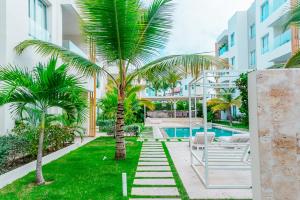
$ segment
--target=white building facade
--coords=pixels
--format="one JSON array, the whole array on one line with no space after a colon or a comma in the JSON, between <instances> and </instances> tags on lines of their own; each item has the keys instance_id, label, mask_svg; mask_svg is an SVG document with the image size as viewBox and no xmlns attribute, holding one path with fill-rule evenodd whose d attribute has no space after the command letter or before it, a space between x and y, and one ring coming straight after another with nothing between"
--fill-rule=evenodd
<instances>
[{"instance_id":1,"label":"white building facade","mask_svg":"<svg viewBox=\"0 0 300 200\"><path fill-rule=\"evenodd\" d=\"M0 65L3 66L10 64L22 67L22 66L32 68L39 62L46 63L48 58L42 57L36 54L31 50L27 50L20 56L15 54L14 47L26 39L38 39L50 42L62 46L75 52L83 56L88 57L88 48L80 35L79 21L80 15L78 10L73 0L0 0ZM9 106L0 107L0 134L6 134L14 125L14 119L9 110ZM97 98L100 98L104 94L105 90L106 77L98 77L97 84ZM87 98L93 91L93 79L84 79L85 85L87 92Z\"/></svg>"},{"instance_id":2,"label":"white building facade","mask_svg":"<svg viewBox=\"0 0 300 200\"><path fill-rule=\"evenodd\" d=\"M297 50L299 46L299 30L297 29L293 31L289 28L285 29L284 25L287 19L287 12L296 0L255 0L247 11L239 11L228 21L228 29L221 33L216 42L216 56L227 59L232 68L241 70L262 69L270 68L280 66L285 63L295 50Z\"/></svg>"}]
</instances>

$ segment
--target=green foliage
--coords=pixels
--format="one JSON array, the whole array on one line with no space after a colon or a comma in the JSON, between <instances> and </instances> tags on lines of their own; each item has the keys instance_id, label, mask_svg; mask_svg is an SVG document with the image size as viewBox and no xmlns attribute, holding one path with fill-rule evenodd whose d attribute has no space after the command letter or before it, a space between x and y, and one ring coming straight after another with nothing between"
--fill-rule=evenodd
<instances>
[{"instance_id":1,"label":"green foliage","mask_svg":"<svg viewBox=\"0 0 300 200\"><path fill-rule=\"evenodd\" d=\"M185 111L189 110L189 102L187 101L178 101L177 104L177 110L180 111Z\"/></svg>"},{"instance_id":2,"label":"green foliage","mask_svg":"<svg viewBox=\"0 0 300 200\"><path fill-rule=\"evenodd\" d=\"M131 134L129 135L139 136L140 132L141 134L141 129L139 125L135 124L131 125L128 125L124 127L124 130L125 132Z\"/></svg>"},{"instance_id":3,"label":"green foliage","mask_svg":"<svg viewBox=\"0 0 300 200\"><path fill-rule=\"evenodd\" d=\"M239 78L239 79L236 80L236 84L240 92L241 100L241 105L239 109L240 111L243 115L242 121L247 125L249 124L249 119L248 102L248 74L241 74Z\"/></svg>"},{"instance_id":4,"label":"green foliage","mask_svg":"<svg viewBox=\"0 0 300 200\"><path fill-rule=\"evenodd\" d=\"M169 102L154 102L155 108L155 110L159 110L157 111L164 110L172 110L173 108L173 104Z\"/></svg>"},{"instance_id":5,"label":"green foliage","mask_svg":"<svg viewBox=\"0 0 300 200\"><path fill-rule=\"evenodd\" d=\"M115 134L115 121L116 120L112 119L107 120L98 118L97 122L97 126L99 126L99 131L102 132L107 132L109 134Z\"/></svg>"},{"instance_id":6,"label":"green foliage","mask_svg":"<svg viewBox=\"0 0 300 200\"><path fill-rule=\"evenodd\" d=\"M13 162L14 162L14 160L27 154L27 149L28 143L24 138L13 135L8 135L6 136L0 136L0 174L4 172L6 166Z\"/></svg>"}]
</instances>

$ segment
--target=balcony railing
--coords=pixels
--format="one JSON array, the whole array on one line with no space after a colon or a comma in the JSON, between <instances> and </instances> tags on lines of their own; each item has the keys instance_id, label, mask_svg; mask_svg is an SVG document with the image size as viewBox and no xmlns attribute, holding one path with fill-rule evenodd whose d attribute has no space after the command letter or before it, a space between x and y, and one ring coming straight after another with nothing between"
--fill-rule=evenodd
<instances>
[{"instance_id":1,"label":"balcony railing","mask_svg":"<svg viewBox=\"0 0 300 200\"><path fill-rule=\"evenodd\" d=\"M228 46L227 45L222 47L219 49L219 56L221 56L228 51Z\"/></svg>"},{"instance_id":2,"label":"balcony railing","mask_svg":"<svg viewBox=\"0 0 300 200\"><path fill-rule=\"evenodd\" d=\"M38 24L32 19L29 19L29 32L30 36L34 37L33 38L49 42L51 40L51 36L49 32L44 28L42 27Z\"/></svg>"},{"instance_id":3,"label":"balcony railing","mask_svg":"<svg viewBox=\"0 0 300 200\"><path fill-rule=\"evenodd\" d=\"M63 42L63 46L73 52L83 57L87 58L87 55L78 47L71 41L69 40L64 40Z\"/></svg>"},{"instance_id":4,"label":"balcony railing","mask_svg":"<svg viewBox=\"0 0 300 200\"><path fill-rule=\"evenodd\" d=\"M276 37L275 36L274 43L274 48L277 48L291 41L291 30L289 30L285 31L285 32L281 34Z\"/></svg>"},{"instance_id":5,"label":"balcony railing","mask_svg":"<svg viewBox=\"0 0 300 200\"><path fill-rule=\"evenodd\" d=\"M273 11L275 11L279 8L286 2L288 1L286 0L274 0L273 3Z\"/></svg>"}]
</instances>

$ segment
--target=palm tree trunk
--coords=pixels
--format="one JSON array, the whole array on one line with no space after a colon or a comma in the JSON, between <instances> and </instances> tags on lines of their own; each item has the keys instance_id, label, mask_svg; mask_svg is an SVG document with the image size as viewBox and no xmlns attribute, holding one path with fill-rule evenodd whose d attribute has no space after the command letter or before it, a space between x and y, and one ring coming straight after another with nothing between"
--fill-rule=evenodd
<instances>
[{"instance_id":1,"label":"palm tree trunk","mask_svg":"<svg viewBox=\"0 0 300 200\"><path fill-rule=\"evenodd\" d=\"M39 137L38 150L37 156L36 171L36 183L39 185L41 185L45 183L45 182L42 171L42 166L43 148L44 137L45 127L45 112L43 112L41 118L41 124Z\"/></svg>"},{"instance_id":2,"label":"palm tree trunk","mask_svg":"<svg viewBox=\"0 0 300 200\"><path fill-rule=\"evenodd\" d=\"M118 101L117 119L116 122L116 148L115 159L118 160L122 160L126 159L126 151L124 133L123 127L124 125L124 98L122 97L120 97Z\"/></svg>"},{"instance_id":3,"label":"palm tree trunk","mask_svg":"<svg viewBox=\"0 0 300 200\"><path fill-rule=\"evenodd\" d=\"M228 117L230 124L231 127L232 125L232 120L231 107L229 107L228 112Z\"/></svg>"}]
</instances>

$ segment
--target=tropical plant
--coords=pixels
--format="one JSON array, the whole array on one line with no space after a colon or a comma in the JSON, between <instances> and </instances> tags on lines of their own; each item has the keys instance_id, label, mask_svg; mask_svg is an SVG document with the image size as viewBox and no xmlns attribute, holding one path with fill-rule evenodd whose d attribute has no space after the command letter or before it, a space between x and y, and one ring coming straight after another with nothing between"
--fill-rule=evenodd
<instances>
[{"instance_id":1,"label":"tropical plant","mask_svg":"<svg viewBox=\"0 0 300 200\"><path fill-rule=\"evenodd\" d=\"M241 100L241 105L239 109L242 114L243 114L242 119L243 123L247 125L249 124L249 119L248 102L248 74L241 74L239 78L235 81L238 88L240 92Z\"/></svg>"},{"instance_id":2,"label":"tropical plant","mask_svg":"<svg viewBox=\"0 0 300 200\"><path fill-rule=\"evenodd\" d=\"M124 106L124 118L125 124L130 125L130 124L138 122L137 120L137 116L141 109L142 108L140 107L145 105L148 109L153 110L155 105L151 102L147 100L138 98L137 92L138 93L143 90L145 90L143 86L134 85L136 86L128 85L127 85L125 93ZM100 114L102 119L115 119L117 115L118 101L118 91L116 87L111 82L109 83L107 88L107 92L104 98L100 99L98 103L98 107L101 109L102 113Z\"/></svg>"},{"instance_id":3,"label":"tropical plant","mask_svg":"<svg viewBox=\"0 0 300 200\"><path fill-rule=\"evenodd\" d=\"M171 89L171 95L174 96L175 94L175 89L180 80L182 80L183 76L184 76L183 74L178 72L178 71L175 70L177 69L168 69L167 71L166 69L166 74L164 76L164 82L166 82L169 86Z\"/></svg>"},{"instance_id":4,"label":"tropical plant","mask_svg":"<svg viewBox=\"0 0 300 200\"><path fill-rule=\"evenodd\" d=\"M211 106L211 108L214 113L216 112L223 111L227 111L229 122L230 120L230 124L232 127L232 114L231 110L232 106L235 106L240 107L241 103L240 97L234 98L233 95L235 90L232 88L228 89L222 89L220 95L219 93L219 98L214 98L210 99L207 103L208 106Z\"/></svg>"},{"instance_id":5,"label":"tropical plant","mask_svg":"<svg viewBox=\"0 0 300 200\"><path fill-rule=\"evenodd\" d=\"M0 105L9 104L11 105L12 113L21 113L25 106L30 106L38 109L40 114L39 119L39 136L36 171L36 180L37 184L44 184L45 182L42 171L42 162L44 138L46 126L46 117L49 112L49 109L54 108L60 108L67 114L68 118L83 120L85 115L86 99L84 96L84 90L79 79L75 76L67 74L67 65L63 64L57 68L57 58L51 58L47 65L38 64L32 72L25 68L20 68L12 66L0 68L0 81L2 81L0 89Z\"/></svg>"},{"instance_id":6,"label":"tropical plant","mask_svg":"<svg viewBox=\"0 0 300 200\"><path fill-rule=\"evenodd\" d=\"M285 24L286 29L288 27L300 28L300 2L297 2L293 4L290 11L288 13L288 19L286 23ZM299 50L290 58L289 59L285 65L286 68L296 67L299 68L300 66L300 50ZM294 32L298 32L296 33L300 32L298 30Z\"/></svg>"},{"instance_id":7,"label":"tropical plant","mask_svg":"<svg viewBox=\"0 0 300 200\"><path fill-rule=\"evenodd\" d=\"M96 48L93 53L111 66L117 66L118 70L117 78L108 72L106 66L102 66L79 55L57 45L43 41L37 40L27 40L18 45L16 48L17 53L21 54L26 48L33 47L37 53L45 56L52 55L58 56L66 63L75 68L82 73L90 76L96 73L104 73L112 79L117 89L117 99L118 101L116 123L116 153L115 157L117 160L126 158L126 151L123 128L124 124L124 101L126 97L126 88L138 76L142 77L146 74L152 71L164 71L169 68L176 68L196 76L200 74L201 70L209 68L213 65L220 66L226 65L224 61L209 55L196 54L184 55L174 55L163 57L153 61L153 56L158 56L162 49L166 46L172 26L172 19L173 5L172 0L155 0L147 7L139 0L78 0L77 5L81 9L82 19L82 30L87 42ZM137 70L131 71L133 69Z\"/></svg>"}]
</instances>

